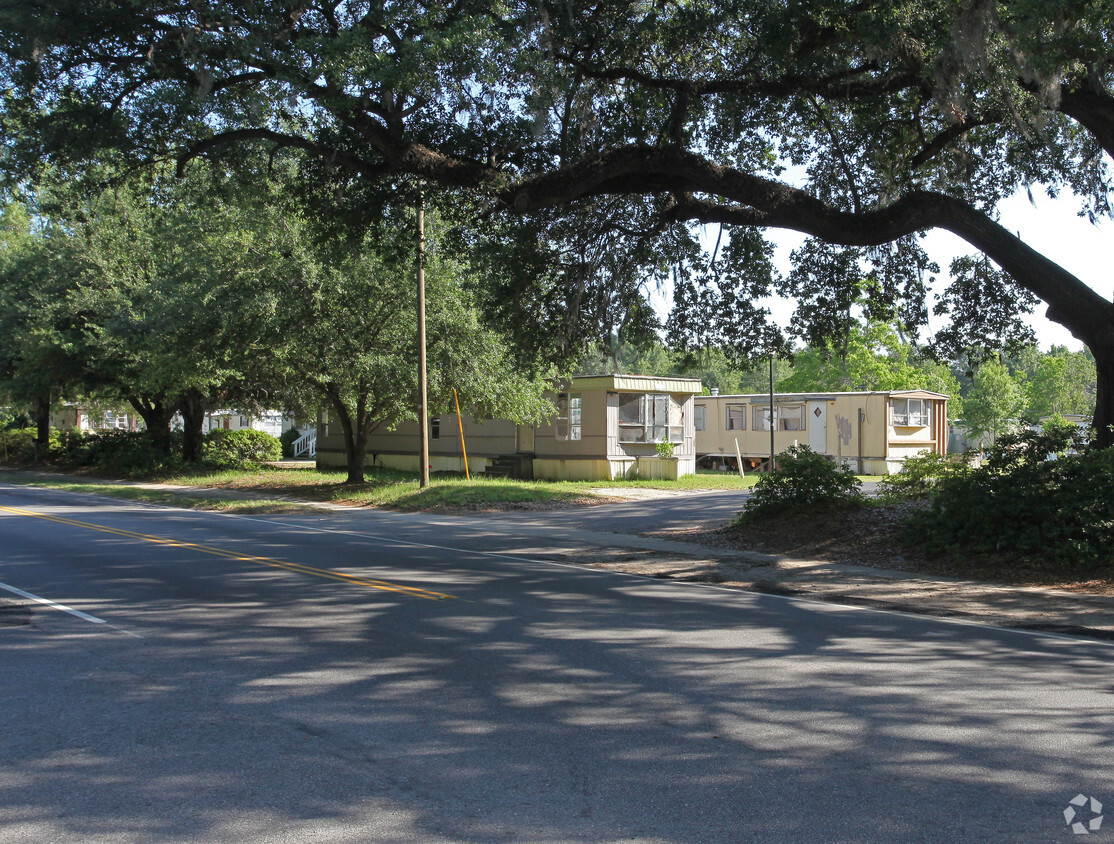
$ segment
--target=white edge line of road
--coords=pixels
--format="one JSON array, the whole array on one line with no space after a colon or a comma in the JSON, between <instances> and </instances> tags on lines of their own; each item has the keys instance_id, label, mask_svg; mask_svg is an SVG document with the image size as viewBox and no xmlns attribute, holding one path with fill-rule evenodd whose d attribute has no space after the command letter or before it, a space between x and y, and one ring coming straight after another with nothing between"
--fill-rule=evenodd
<instances>
[{"instance_id":1,"label":"white edge line of road","mask_svg":"<svg viewBox=\"0 0 1114 844\"><path fill-rule=\"evenodd\" d=\"M560 567L627 577L645 583L650 582L680 586L694 586L734 595L742 593L762 596L792 603L802 603L823 607L893 616L905 619L917 619L927 622L937 622L1066 642L1096 645L1114 649L1114 642L1075 636L994 625L975 621L829 601L803 596L785 595L741 589L706 583L680 582L578 564L532 558L496 552L453 547L394 538L366 532L294 524L229 513L210 513L271 525L314 532L335 534L375 540L399 545L491 557L540 565Z\"/></svg>"},{"instance_id":2,"label":"white edge line of road","mask_svg":"<svg viewBox=\"0 0 1114 844\"><path fill-rule=\"evenodd\" d=\"M5 583L0 582L0 588L29 600L72 615L76 617L94 624L101 624L136 638L144 638L139 635L109 623L105 620L68 606L36 595Z\"/></svg>"},{"instance_id":3,"label":"white edge line of road","mask_svg":"<svg viewBox=\"0 0 1114 844\"><path fill-rule=\"evenodd\" d=\"M53 601L33 594L13 586L0 582L0 588L20 596L27 599L73 615L77 617L95 624L108 624L105 620Z\"/></svg>"},{"instance_id":4,"label":"white edge line of road","mask_svg":"<svg viewBox=\"0 0 1114 844\"><path fill-rule=\"evenodd\" d=\"M795 603L801 603L840 610L863 612L990 630L1049 640L1114 648L1114 642L1047 632L1008 627L955 618L905 612L798 596L746 590L707 583L679 582L578 564L532 558L496 552L461 548L399 539L361 531L319 527L310 525L289 523L238 514L215 511L199 511L138 501L127 501L128 505L159 509L180 509L185 512L232 518L312 532L341 535L392 543L399 545L491 557L504 560L514 560L540 565L568 568L636 579L642 583L649 582L709 589L733 595L748 594ZM121 499L92 494L118 504ZM137 634L122 631L138 638ZM59 489L52 492L67 492Z\"/></svg>"}]
</instances>

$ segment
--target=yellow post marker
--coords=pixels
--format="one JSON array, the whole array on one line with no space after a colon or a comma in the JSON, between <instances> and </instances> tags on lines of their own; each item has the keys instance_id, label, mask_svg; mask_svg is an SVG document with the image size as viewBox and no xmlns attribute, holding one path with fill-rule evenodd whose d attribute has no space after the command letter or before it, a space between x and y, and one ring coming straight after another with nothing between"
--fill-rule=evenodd
<instances>
[{"instance_id":1,"label":"yellow post marker","mask_svg":"<svg viewBox=\"0 0 1114 844\"><path fill-rule=\"evenodd\" d=\"M455 409L458 420L458 426L460 434L461 443L466 479L470 480L467 455L460 412L459 403L456 388L453 389Z\"/></svg>"}]
</instances>

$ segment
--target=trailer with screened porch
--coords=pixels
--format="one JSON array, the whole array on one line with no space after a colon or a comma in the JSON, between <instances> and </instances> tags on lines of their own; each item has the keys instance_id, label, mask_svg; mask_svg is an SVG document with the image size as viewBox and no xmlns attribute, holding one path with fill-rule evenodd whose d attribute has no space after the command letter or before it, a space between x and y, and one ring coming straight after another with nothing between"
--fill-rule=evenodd
<instances>
[{"instance_id":1,"label":"trailer with screened porch","mask_svg":"<svg viewBox=\"0 0 1114 844\"><path fill-rule=\"evenodd\" d=\"M448 414L429 419L431 471L463 472L465 448L470 472L568 480L600 480L624 477L671 478L694 473L696 457L693 399L702 390L698 379L613 374L575 377L555 383L550 396L556 412L540 424L519 425L507 420ZM417 472L420 430L416 423L409 422L392 430L382 428L371 433L368 449L369 464ZM343 435L340 426L325 413L318 425L317 461L320 467L341 467L345 464Z\"/></svg>"}]
</instances>

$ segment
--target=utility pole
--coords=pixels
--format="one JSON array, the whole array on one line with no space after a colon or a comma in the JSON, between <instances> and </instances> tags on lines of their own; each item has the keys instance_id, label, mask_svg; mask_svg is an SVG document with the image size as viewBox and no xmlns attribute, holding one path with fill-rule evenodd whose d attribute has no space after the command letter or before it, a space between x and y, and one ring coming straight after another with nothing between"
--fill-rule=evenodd
<instances>
[{"instance_id":1,"label":"utility pole","mask_svg":"<svg viewBox=\"0 0 1114 844\"><path fill-rule=\"evenodd\" d=\"M421 489L430 485L429 464L429 438L427 412L427 376L425 308L424 251L424 193L419 189L417 213L417 238L416 261L418 318L418 332L417 336L419 369L418 378L419 390L418 423L420 435L420 473L419 482Z\"/></svg>"},{"instance_id":2,"label":"utility pole","mask_svg":"<svg viewBox=\"0 0 1114 844\"><path fill-rule=\"evenodd\" d=\"M771 351L769 366L769 413L770 447L769 472L774 471L775 465L775 431L774 378L774 355Z\"/></svg>"}]
</instances>

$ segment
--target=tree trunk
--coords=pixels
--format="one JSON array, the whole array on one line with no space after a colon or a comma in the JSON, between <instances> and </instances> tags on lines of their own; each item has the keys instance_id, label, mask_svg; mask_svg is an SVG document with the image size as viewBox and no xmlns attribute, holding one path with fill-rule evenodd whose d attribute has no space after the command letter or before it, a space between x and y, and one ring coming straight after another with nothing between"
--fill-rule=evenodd
<instances>
[{"instance_id":1,"label":"tree trunk","mask_svg":"<svg viewBox=\"0 0 1114 844\"><path fill-rule=\"evenodd\" d=\"M341 424L344 438L347 475L345 485L357 485L367 483L364 475L369 437L374 427L370 423L369 415L366 404L366 396L362 395L358 398L354 414L348 407L334 388L321 387Z\"/></svg>"},{"instance_id":2,"label":"tree trunk","mask_svg":"<svg viewBox=\"0 0 1114 844\"><path fill-rule=\"evenodd\" d=\"M367 482L364 473L368 445L370 434L373 430L367 406L367 393L362 389L357 400L354 430L354 445L353 464L350 464L349 473L352 474L352 465L358 466L359 472L359 483Z\"/></svg>"},{"instance_id":3,"label":"tree trunk","mask_svg":"<svg viewBox=\"0 0 1114 844\"><path fill-rule=\"evenodd\" d=\"M348 459L348 477L345 483L352 484L361 484L366 483L366 478L364 473L366 461L368 438L366 420L358 419L355 426L353 450Z\"/></svg>"},{"instance_id":4,"label":"tree trunk","mask_svg":"<svg viewBox=\"0 0 1114 844\"><path fill-rule=\"evenodd\" d=\"M366 439L363 446L359 448L359 440L352 416L347 407L334 389L326 388L324 392L336 415L341 424L344 441L347 476L345 484L350 485L364 484L365 480L363 469L363 463L366 452Z\"/></svg>"},{"instance_id":5,"label":"tree trunk","mask_svg":"<svg viewBox=\"0 0 1114 844\"><path fill-rule=\"evenodd\" d=\"M32 411L36 428L36 436L34 440L34 462L38 463L45 454L49 446L50 430L50 391L49 388L36 392L33 401Z\"/></svg>"},{"instance_id":6,"label":"tree trunk","mask_svg":"<svg viewBox=\"0 0 1114 844\"><path fill-rule=\"evenodd\" d=\"M1093 423L1095 430L1094 444L1100 448L1107 448L1114 445L1114 345L1088 345L1095 358L1097 385L1095 400L1095 413Z\"/></svg>"},{"instance_id":7,"label":"tree trunk","mask_svg":"<svg viewBox=\"0 0 1114 844\"><path fill-rule=\"evenodd\" d=\"M195 463L200 462L202 457L203 435L202 430L205 410L201 393L195 389L190 389L180 397L179 408L182 415L184 424L182 449L184 462Z\"/></svg>"},{"instance_id":8,"label":"tree trunk","mask_svg":"<svg viewBox=\"0 0 1114 844\"><path fill-rule=\"evenodd\" d=\"M149 436L159 452L166 456L170 456L170 422L177 408L174 404L168 404L164 398L159 398L152 400L129 397L129 402L143 419Z\"/></svg>"}]
</instances>

